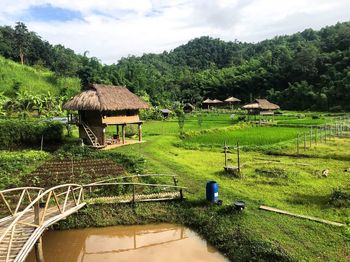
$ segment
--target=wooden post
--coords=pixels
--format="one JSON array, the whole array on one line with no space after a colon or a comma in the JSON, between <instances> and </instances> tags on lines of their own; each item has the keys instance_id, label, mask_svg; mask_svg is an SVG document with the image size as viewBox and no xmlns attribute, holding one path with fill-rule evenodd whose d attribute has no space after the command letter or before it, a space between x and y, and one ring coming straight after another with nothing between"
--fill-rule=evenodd
<instances>
[{"instance_id":1,"label":"wooden post","mask_svg":"<svg viewBox=\"0 0 350 262\"><path fill-rule=\"evenodd\" d=\"M42 237L40 237L35 244L35 252L36 262L44 262L43 250L42 243ZM39 225L40 225L40 220L41 222L40 215L40 210L39 201L37 201L34 206L34 224Z\"/></svg>"},{"instance_id":2,"label":"wooden post","mask_svg":"<svg viewBox=\"0 0 350 262\"><path fill-rule=\"evenodd\" d=\"M132 202L135 203L135 184L133 184L133 197Z\"/></svg>"},{"instance_id":3,"label":"wooden post","mask_svg":"<svg viewBox=\"0 0 350 262\"><path fill-rule=\"evenodd\" d=\"M304 150L306 150L306 133L304 131Z\"/></svg>"},{"instance_id":4,"label":"wooden post","mask_svg":"<svg viewBox=\"0 0 350 262\"><path fill-rule=\"evenodd\" d=\"M177 186L177 184L178 180L177 180L176 176L173 176L174 185Z\"/></svg>"},{"instance_id":5,"label":"wooden post","mask_svg":"<svg viewBox=\"0 0 350 262\"><path fill-rule=\"evenodd\" d=\"M42 152L43 148L43 144L44 138L42 134L41 139L41 145L40 149Z\"/></svg>"},{"instance_id":6,"label":"wooden post","mask_svg":"<svg viewBox=\"0 0 350 262\"><path fill-rule=\"evenodd\" d=\"M240 151L239 144L237 141L237 162L238 172L240 172Z\"/></svg>"},{"instance_id":7,"label":"wooden post","mask_svg":"<svg viewBox=\"0 0 350 262\"><path fill-rule=\"evenodd\" d=\"M297 155L299 155L299 133L297 136Z\"/></svg>"},{"instance_id":8,"label":"wooden post","mask_svg":"<svg viewBox=\"0 0 350 262\"><path fill-rule=\"evenodd\" d=\"M227 167L227 145L225 140L224 147L224 156L225 154L224 159L225 159L224 162L224 166Z\"/></svg>"},{"instance_id":9,"label":"wooden post","mask_svg":"<svg viewBox=\"0 0 350 262\"><path fill-rule=\"evenodd\" d=\"M119 125L117 123L116 128L116 134L119 138Z\"/></svg>"},{"instance_id":10,"label":"wooden post","mask_svg":"<svg viewBox=\"0 0 350 262\"><path fill-rule=\"evenodd\" d=\"M142 125L140 122L138 125L138 134L139 142L143 141L142 140Z\"/></svg>"},{"instance_id":11,"label":"wooden post","mask_svg":"<svg viewBox=\"0 0 350 262\"><path fill-rule=\"evenodd\" d=\"M122 144L125 144L125 129L126 125L124 123L122 126Z\"/></svg>"},{"instance_id":12,"label":"wooden post","mask_svg":"<svg viewBox=\"0 0 350 262\"><path fill-rule=\"evenodd\" d=\"M312 145L312 126L310 129L310 141L309 142L311 148Z\"/></svg>"},{"instance_id":13,"label":"wooden post","mask_svg":"<svg viewBox=\"0 0 350 262\"><path fill-rule=\"evenodd\" d=\"M315 128L315 145L317 145L317 132L318 128L316 126Z\"/></svg>"}]
</instances>

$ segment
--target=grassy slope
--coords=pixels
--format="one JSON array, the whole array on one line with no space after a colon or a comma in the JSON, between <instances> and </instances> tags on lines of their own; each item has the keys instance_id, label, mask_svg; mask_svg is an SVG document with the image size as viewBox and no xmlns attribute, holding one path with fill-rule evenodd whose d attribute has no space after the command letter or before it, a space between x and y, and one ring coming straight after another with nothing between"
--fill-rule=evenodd
<instances>
[{"instance_id":1,"label":"grassy slope","mask_svg":"<svg viewBox=\"0 0 350 262\"><path fill-rule=\"evenodd\" d=\"M187 196L190 200L203 199L205 194L204 190L206 181L213 179L219 182L220 188L220 197L227 205L238 199L243 199L249 204L240 226L254 237L281 245L295 260L332 260L346 261L350 259L349 246L349 240L343 230L332 227L298 219L287 217L258 210L259 204L264 204L298 213L316 216L327 219L343 222L349 222L350 212L348 208L334 208L329 205L328 201L332 188L343 185L348 183L348 178L343 171L348 162L323 158L325 147L331 150L342 148L342 153L350 156L344 140L338 140L309 151L314 153L313 158L303 158L297 159L284 156L274 156L273 160L280 160L280 163L269 163L255 159L270 157L256 152L243 152L242 157L244 179L236 179L222 175L223 157L222 153L216 151L188 150L174 146L179 140L176 136L163 134L162 136L145 136L146 144L126 147L117 150L129 153L137 153L146 158L150 172L174 173L180 176L181 180L189 189ZM288 178L273 178L258 174L254 171L258 168L273 169L279 168L285 170ZM331 176L326 179L320 176L320 171L325 168L331 169ZM148 128L146 122L144 129L146 133Z\"/></svg>"},{"instance_id":2,"label":"grassy slope","mask_svg":"<svg viewBox=\"0 0 350 262\"><path fill-rule=\"evenodd\" d=\"M20 83L20 91L26 91L32 94L46 94L49 92L54 95L58 95L61 88L66 87L70 88L68 92L72 94L80 90L80 82L78 78L71 78L55 77L53 73L49 71L45 71L33 68L25 65L21 65L10 60L4 58L0 56L0 92L8 93L13 91L14 83Z\"/></svg>"}]
</instances>

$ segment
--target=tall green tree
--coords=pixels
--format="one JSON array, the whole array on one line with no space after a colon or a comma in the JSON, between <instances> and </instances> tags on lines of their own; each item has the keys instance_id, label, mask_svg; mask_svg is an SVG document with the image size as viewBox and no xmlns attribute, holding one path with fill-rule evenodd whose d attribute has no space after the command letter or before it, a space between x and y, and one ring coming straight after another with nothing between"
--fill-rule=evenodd
<instances>
[{"instance_id":1,"label":"tall green tree","mask_svg":"<svg viewBox=\"0 0 350 262\"><path fill-rule=\"evenodd\" d=\"M29 32L26 25L25 24L21 22L17 22L15 28L14 34L15 42L16 47L18 51L18 56L19 54L21 64L24 64L24 57L26 53L27 49L29 45Z\"/></svg>"}]
</instances>

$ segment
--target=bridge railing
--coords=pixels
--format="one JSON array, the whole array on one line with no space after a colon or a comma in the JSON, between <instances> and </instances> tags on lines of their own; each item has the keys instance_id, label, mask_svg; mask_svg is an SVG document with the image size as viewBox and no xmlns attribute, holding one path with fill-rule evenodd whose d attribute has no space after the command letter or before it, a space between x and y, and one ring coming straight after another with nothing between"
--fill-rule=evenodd
<instances>
[{"instance_id":1,"label":"bridge railing","mask_svg":"<svg viewBox=\"0 0 350 262\"><path fill-rule=\"evenodd\" d=\"M26 208L15 216L13 220L6 228L0 237L0 243L4 242L8 243L7 254L7 261L11 254L12 243L15 233L17 225L23 225L35 229L43 227L49 222L58 220L70 214L70 211L81 206L81 202L83 197L83 186L76 184L66 184L51 188L37 195ZM31 247L33 243L27 243Z\"/></svg>"},{"instance_id":2,"label":"bridge railing","mask_svg":"<svg viewBox=\"0 0 350 262\"><path fill-rule=\"evenodd\" d=\"M183 191L186 187L179 186L178 181L175 175L151 174L146 174L144 175L139 175L119 177L112 178L88 184L84 185L86 199L98 199L112 197L117 198L119 197L120 202L126 202L149 201L162 199L179 198L183 199ZM159 177L172 178L172 185L163 181L157 184ZM157 177L157 181L153 181L148 178ZM145 178L149 181L142 182L140 178Z\"/></svg>"},{"instance_id":3,"label":"bridge railing","mask_svg":"<svg viewBox=\"0 0 350 262\"><path fill-rule=\"evenodd\" d=\"M17 188L13 188L0 191L0 204L2 212L1 216L0 223L6 221L9 217L15 216L30 204L32 201L34 199L43 192L44 189L40 187L21 187Z\"/></svg>"}]
</instances>

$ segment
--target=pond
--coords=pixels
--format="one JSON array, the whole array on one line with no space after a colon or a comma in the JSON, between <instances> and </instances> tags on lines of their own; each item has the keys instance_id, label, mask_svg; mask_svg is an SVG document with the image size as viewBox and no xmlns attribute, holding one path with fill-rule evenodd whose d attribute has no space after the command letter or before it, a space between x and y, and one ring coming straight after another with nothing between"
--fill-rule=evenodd
<instances>
[{"instance_id":1,"label":"pond","mask_svg":"<svg viewBox=\"0 0 350 262\"><path fill-rule=\"evenodd\" d=\"M196 262L194 261L219 262L228 261L226 258L193 231L185 227L171 224L159 224L155 225L119 226L112 227L59 231L49 231L44 234L43 239L43 245L45 261L55 262L78 261L92 262L93 261L126 261L130 262L135 261L149 261L156 262L165 261L169 262L176 261L185 261ZM27 260L28 262L35 261L33 250Z\"/></svg>"}]
</instances>

